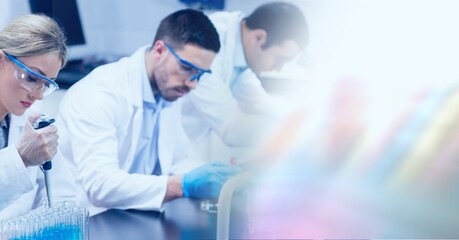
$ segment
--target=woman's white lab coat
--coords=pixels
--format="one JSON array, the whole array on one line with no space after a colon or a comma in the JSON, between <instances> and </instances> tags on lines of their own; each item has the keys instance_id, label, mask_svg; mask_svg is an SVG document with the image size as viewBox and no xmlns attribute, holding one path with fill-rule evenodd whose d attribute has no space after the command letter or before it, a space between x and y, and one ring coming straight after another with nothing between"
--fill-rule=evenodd
<instances>
[{"instance_id":1,"label":"woman's white lab coat","mask_svg":"<svg viewBox=\"0 0 459 240\"><path fill-rule=\"evenodd\" d=\"M38 167L28 167L26 168L15 146L14 146L20 138L23 127L27 120L29 115L25 114L22 116L17 116L11 115L11 120L9 128L8 145L6 148L0 150L0 219L7 219L22 215L37 207L41 203L44 191L43 192L44 186L43 175Z\"/></svg>"},{"instance_id":2,"label":"woman's white lab coat","mask_svg":"<svg viewBox=\"0 0 459 240\"><path fill-rule=\"evenodd\" d=\"M188 146L181 124L179 103L175 102L169 107L161 109L160 116L159 139L152 139L158 142L158 153L162 176L152 176L152 169L147 169L145 161L155 161L155 159L144 160L135 160L134 157L141 132L143 108L142 89L142 78L146 76L145 59L145 52L148 47L143 47L131 56L124 58L117 62L100 67L95 70L68 90L61 104L58 117L56 121L60 134L59 148L62 156L61 161L56 161L52 182L53 191L56 199L69 199L76 200L79 205L89 209L91 216L110 208L123 209L160 210L166 192L168 175L185 173L201 163L190 160L188 154Z\"/></svg>"}]
</instances>

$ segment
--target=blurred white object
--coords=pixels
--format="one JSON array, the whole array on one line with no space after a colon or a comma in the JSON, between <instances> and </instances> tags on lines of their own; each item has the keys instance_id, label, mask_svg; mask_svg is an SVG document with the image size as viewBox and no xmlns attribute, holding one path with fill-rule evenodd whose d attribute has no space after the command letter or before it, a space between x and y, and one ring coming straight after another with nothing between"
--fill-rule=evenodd
<instances>
[{"instance_id":1,"label":"blurred white object","mask_svg":"<svg viewBox=\"0 0 459 240\"><path fill-rule=\"evenodd\" d=\"M216 239L218 240L229 239L230 216L231 204L234 191L240 187L246 185L253 179L253 175L248 172L244 172L231 178L224 184L221 190L218 203L219 208L217 218L217 234Z\"/></svg>"}]
</instances>

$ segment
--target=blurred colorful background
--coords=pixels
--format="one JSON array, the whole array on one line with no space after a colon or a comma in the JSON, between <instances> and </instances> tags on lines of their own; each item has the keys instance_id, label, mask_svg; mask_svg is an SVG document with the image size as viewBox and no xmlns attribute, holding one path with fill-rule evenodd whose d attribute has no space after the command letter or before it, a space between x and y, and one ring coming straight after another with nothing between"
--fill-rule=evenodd
<instances>
[{"instance_id":1,"label":"blurred colorful background","mask_svg":"<svg viewBox=\"0 0 459 240\"><path fill-rule=\"evenodd\" d=\"M321 30L327 33L329 41L318 42L311 36L312 48L305 74L298 80L288 96L291 111L277 120L254 155L260 177L249 208L252 238L339 239L459 239L459 29L457 25L459 18L455 11L459 6L457 1L405 1L324 1L336 15L326 20L330 25L312 25L331 28Z\"/></svg>"}]
</instances>

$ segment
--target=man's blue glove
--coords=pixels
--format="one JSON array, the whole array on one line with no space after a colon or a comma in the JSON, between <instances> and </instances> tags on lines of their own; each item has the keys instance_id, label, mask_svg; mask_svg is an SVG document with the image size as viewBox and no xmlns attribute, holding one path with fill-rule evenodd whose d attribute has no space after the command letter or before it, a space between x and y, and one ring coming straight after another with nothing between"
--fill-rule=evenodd
<instances>
[{"instance_id":1,"label":"man's blue glove","mask_svg":"<svg viewBox=\"0 0 459 240\"><path fill-rule=\"evenodd\" d=\"M218 198L221 189L226 180L232 176L237 174L241 171L239 168L224 163L216 162L211 162L213 163L208 163L193 170L183 176L182 181L182 186L184 197L190 197L201 198L214 199Z\"/></svg>"}]
</instances>

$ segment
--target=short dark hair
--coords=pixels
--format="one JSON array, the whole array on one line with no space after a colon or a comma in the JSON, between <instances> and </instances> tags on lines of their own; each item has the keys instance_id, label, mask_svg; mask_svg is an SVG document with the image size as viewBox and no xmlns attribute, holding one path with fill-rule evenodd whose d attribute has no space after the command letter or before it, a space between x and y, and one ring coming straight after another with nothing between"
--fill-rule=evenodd
<instances>
[{"instance_id":1,"label":"short dark hair","mask_svg":"<svg viewBox=\"0 0 459 240\"><path fill-rule=\"evenodd\" d=\"M217 53L220 49L220 45L219 36L215 28L207 16L200 11L191 9L185 9L174 12L163 19L160 24L157 31L154 42L161 40L165 41L173 47L179 49L180 49L186 44L195 44L205 49L213 51Z\"/></svg>"},{"instance_id":2,"label":"short dark hair","mask_svg":"<svg viewBox=\"0 0 459 240\"><path fill-rule=\"evenodd\" d=\"M273 45L279 44L287 40L293 40L302 48L304 47L307 41L308 29L305 17L299 8L292 4L284 2L272 2L259 6L252 14L245 18L246 25L250 29L264 29L267 33L267 41L263 46L263 48L268 48Z\"/></svg>"}]
</instances>

